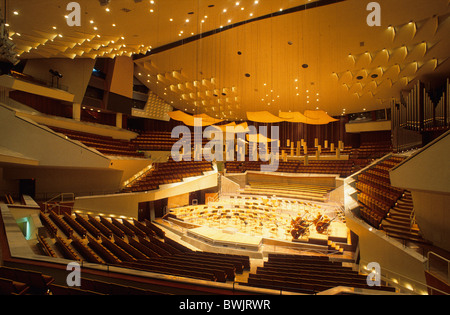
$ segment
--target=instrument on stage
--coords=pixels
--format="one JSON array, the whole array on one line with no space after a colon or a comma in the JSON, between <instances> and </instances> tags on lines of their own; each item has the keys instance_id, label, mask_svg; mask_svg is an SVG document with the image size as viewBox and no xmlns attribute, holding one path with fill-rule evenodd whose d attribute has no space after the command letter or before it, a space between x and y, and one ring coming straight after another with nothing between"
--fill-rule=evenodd
<instances>
[{"instance_id":1,"label":"instrument on stage","mask_svg":"<svg viewBox=\"0 0 450 315\"><path fill-rule=\"evenodd\" d=\"M311 224L309 221L303 219L303 217L298 217L294 220L291 216L291 226L292 228L290 232L292 236L294 239L298 239L309 231L309 226L310 228Z\"/></svg>"},{"instance_id":2,"label":"instrument on stage","mask_svg":"<svg viewBox=\"0 0 450 315\"><path fill-rule=\"evenodd\" d=\"M328 229L331 224L331 222L335 220L337 218L331 219L327 216L323 216L315 223L316 227L316 231L321 234L325 233Z\"/></svg>"}]
</instances>

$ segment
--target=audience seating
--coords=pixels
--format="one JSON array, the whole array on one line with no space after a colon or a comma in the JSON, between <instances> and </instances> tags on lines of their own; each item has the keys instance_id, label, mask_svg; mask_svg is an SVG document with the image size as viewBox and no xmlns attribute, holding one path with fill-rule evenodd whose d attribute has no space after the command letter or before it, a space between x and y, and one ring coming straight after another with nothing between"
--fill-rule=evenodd
<instances>
[{"instance_id":1,"label":"audience seating","mask_svg":"<svg viewBox=\"0 0 450 315\"><path fill-rule=\"evenodd\" d=\"M71 236L74 232L72 228L60 217L53 211L50 211L49 217L68 238L72 237Z\"/></svg>"},{"instance_id":2,"label":"audience seating","mask_svg":"<svg viewBox=\"0 0 450 315\"><path fill-rule=\"evenodd\" d=\"M71 295L80 296L89 296L106 295L101 293L87 290L84 290L77 287L71 287L54 284L50 284L52 285L49 285L49 290L51 295L60 296L73 296Z\"/></svg>"},{"instance_id":3,"label":"audience seating","mask_svg":"<svg viewBox=\"0 0 450 315\"><path fill-rule=\"evenodd\" d=\"M103 247L101 243L97 242L98 241L93 238L87 235L88 240L88 244L90 248L102 258L106 263L113 264L120 264L121 262L118 258L104 247Z\"/></svg>"},{"instance_id":4,"label":"audience seating","mask_svg":"<svg viewBox=\"0 0 450 315\"><path fill-rule=\"evenodd\" d=\"M62 238L58 236L55 236L56 242L57 247L59 248L65 258L69 260L76 261L80 261L83 259L73 250L72 246L70 246L69 242L66 241Z\"/></svg>"},{"instance_id":5,"label":"audience seating","mask_svg":"<svg viewBox=\"0 0 450 315\"><path fill-rule=\"evenodd\" d=\"M43 236L39 235L37 239L38 239L38 243L39 243L42 249L47 256L53 257L57 257L56 253L55 252L47 241Z\"/></svg>"},{"instance_id":6,"label":"audience seating","mask_svg":"<svg viewBox=\"0 0 450 315\"><path fill-rule=\"evenodd\" d=\"M171 138L171 132L161 131L148 131L141 134L135 139L131 141L139 150L146 151L171 151L173 146L180 138ZM207 139L202 139L202 148L210 141ZM191 143L194 144L194 134L191 137Z\"/></svg>"},{"instance_id":7,"label":"audience seating","mask_svg":"<svg viewBox=\"0 0 450 315\"><path fill-rule=\"evenodd\" d=\"M64 213L63 216L64 221L75 231L76 231L81 238L85 238L87 234L87 230L85 228L69 215L66 213Z\"/></svg>"},{"instance_id":8,"label":"audience seating","mask_svg":"<svg viewBox=\"0 0 450 315\"><path fill-rule=\"evenodd\" d=\"M364 220L375 228L379 229L382 221L388 214L391 209L401 197L404 192L403 190L391 186L389 176L389 170L404 159L400 157L392 157L359 174L355 187L358 191L358 202L360 206L360 215Z\"/></svg>"},{"instance_id":9,"label":"audience seating","mask_svg":"<svg viewBox=\"0 0 450 315\"><path fill-rule=\"evenodd\" d=\"M353 165L353 160L318 160L320 161L312 160L314 161L309 161L307 166L305 166L303 161L292 161L286 162L280 161L276 172L293 173L322 174L337 174L343 177L347 177L352 173ZM244 173L247 171L261 171L261 166L269 163L258 161L243 161L241 162L233 161L231 162L226 162L225 167L228 173Z\"/></svg>"},{"instance_id":10,"label":"audience seating","mask_svg":"<svg viewBox=\"0 0 450 315\"><path fill-rule=\"evenodd\" d=\"M95 292L106 295L123 295L121 296L128 295L167 295L164 293L153 290L136 288L137 287L123 285L107 282L97 280L89 279L82 277L81 280L81 289L91 292Z\"/></svg>"},{"instance_id":11,"label":"audience seating","mask_svg":"<svg viewBox=\"0 0 450 315\"><path fill-rule=\"evenodd\" d=\"M114 233L108 228L103 224L96 219L90 215L87 215L88 219L89 224L90 223L97 229L106 237L111 239Z\"/></svg>"},{"instance_id":12,"label":"audience seating","mask_svg":"<svg viewBox=\"0 0 450 315\"><path fill-rule=\"evenodd\" d=\"M76 218L75 220L87 230L93 236L98 239L99 239L102 232L94 226L83 217L80 215L76 214Z\"/></svg>"},{"instance_id":13,"label":"audience seating","mask_svg":"<svg viewBox=\"0 0 450 315\"><path fill-rule=\"evenodd\" d=\"M76 140L82 143L88 147L91 147L104 154L108 155L117 156L140 157L144 157L144 154L137 151L137 147L130 141L125 140L113 139L112 137L102 136L71 130L48 126L51 129L56 132L63 134L72 140Z\"/></svg>"},{"instance_id":14,"label":"audience seating","mask_svg":"<svg viewBox=\"0 0 450 315\"><path fill-rule=\"evenodd\" d=\"M307 294L316 293L338 286L345 286L359 288L383 290L384 291L395 292L395 288L385 286L377 287L369 287L366 282L366 276L360 275L350 267L343 267L341 263L331 262L327 256L321 257L295 255L271 254L267 262L261 267L257 267L256 273L250 273L247 283L240 283L246 285L288 291L303 293Z\"/></svg>"},{"instance_id":15,"label":"audience seating","mask_svg":"<svg viewBox=\"0 0 450 315\"><path fill-rule=\"evenodd\" d=\"M124 262L133 262L137 260L131 255L119 246L110 240L106 238L103 236L101 236L101 244L117 257Z\"/></svg>"},{"instance_id":16,"label":"audience seating","mask_svg":"<svg viewBox=\"0 0 450 315\"><path fill-rule=\"evenodd\" d=\"M34 271L8 267L4 266L0 266L0 278L12 281L12 285L16 289L10 293L19 294L28 293L41 295L46 294L49 285L54 282L54 278L50 276ZM11 288L11 284L5 283L5 288Z\"/></svg>"},{"instance_id":17,"label":"audience seating","mask_svg":"<svg viewBox=\"0 0 450 315\"><path fill-rule=\"evenodd\" d=\"M358 148L352 150L351 158L358 159L375 159L380 158L392 152L392 146L391 141L385 141L381 142L370 142L364 143Z\"/></svg>"},{"instance_id":18,"label":"audience seating","mask_svg":"<svg viewBox=\"0 0 450 315\"><path fill-rule=\"evenodd\" d=\"M71 238L72 241L71 244L82 256L86 261L91 263L98 264L104 264L104 262L91 248L87 246L84 242L74 235L72 235Z\"/></svg>"},{"instance_id":19,"label":"audience seating","mask_svg":"<svg viewBox=\"0 0 450 315\"><path fill-rule=\"evenodd\" d=\"M213 170L211 162L205 161L195 162L197 161L189 162L182 161L178 162L171 160L165 163L155 163L153 168L134 182L127 186L124 190L124 192L135 192L155 190L159 188L160 185L182 182L184 178L199 176L203 175L204 172Z\"/></svg>"},{"instance_id":20,"label":"audience seating","mask_svg":"<svg viewBox=\"0 0 450 315\"><path fill-rule=\"evenodd\" d=\"M25 295L29 289L29 287L24 283L19 282L8 279L5 279L0 277L0 295Z\"/></svg>"}]
</instances>

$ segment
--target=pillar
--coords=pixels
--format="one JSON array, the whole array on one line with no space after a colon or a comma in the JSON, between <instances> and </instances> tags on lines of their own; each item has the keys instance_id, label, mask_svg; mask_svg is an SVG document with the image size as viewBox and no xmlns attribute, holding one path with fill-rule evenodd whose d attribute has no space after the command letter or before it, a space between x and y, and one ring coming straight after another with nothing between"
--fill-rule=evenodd
<instances>
[{"instance_id":1,"label":"pillar","mask_svg":"<svg viewBox=\"0 0 450 315\"><path fill-rule=\"evenodd\" d=\"M81 104L75 103L73 103L72 112L72 118L76 121L80 121L81 119Z\"/></svg>"},{"instance_id":2,"label":"pillar","mask_svg":"<svg viewBox=\"0 0 450 315\"><path fill-rule=\"evenodd\" d=\"M116 127L118 128L122 128L123 114L121 113L117 113L116 116Z\"/></svg>"}]
</instances>

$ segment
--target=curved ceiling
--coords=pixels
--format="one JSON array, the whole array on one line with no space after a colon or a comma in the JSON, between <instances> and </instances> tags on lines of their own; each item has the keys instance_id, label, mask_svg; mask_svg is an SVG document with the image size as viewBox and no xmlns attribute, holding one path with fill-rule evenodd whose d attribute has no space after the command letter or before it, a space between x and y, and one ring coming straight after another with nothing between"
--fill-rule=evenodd
<instances>
[{"instance_id":1,"label":"curved ceiling","mask_svg":"<svg viewBox=\"0 0 450 315\"><path fill-rule=\"evenodd\" d=\"M387 108L393 98L398 98L402 90L407 89L417 80L441 80L449 76L450 28L450 9L448 0L380 0L381 12L381 26L368 27L366 20L369 13L366 2L358 0L335 1L277 0L206 1L202 0L157 0L151 1L111 0L109 6L101 6L98 1L78 1L82 8L82 27L68 27L64 17L67 12L60 2L48 0L35 3L27 0L9 1L7 8L7 22L21 58L81 58L114 57L120 55L135 55L136 77L156 94L174 107L192 114L205 114L222 119L231 120L246 119L246 112L268 111L276 115L280 112L313 110L320 109L333 116L362 111ZM290 13L289 9L302 7L306 9ZM257 19L272 14L271 18ZM168 49L160 50L163 45Z\"/></svg>"}]
</instances>

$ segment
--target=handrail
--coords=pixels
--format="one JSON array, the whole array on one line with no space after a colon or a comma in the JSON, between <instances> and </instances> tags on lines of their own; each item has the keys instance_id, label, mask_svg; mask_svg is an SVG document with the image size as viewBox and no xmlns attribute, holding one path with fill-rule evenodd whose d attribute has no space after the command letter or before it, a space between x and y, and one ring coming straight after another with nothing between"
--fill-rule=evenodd
<instances>
[{"instance_id":1,"label":"handrail","mask_svg":"<svg viewBox=\"0 0 450 315\"><path fill-rule=\"evenodd\" d=\"M45 212L48 212L49 208L50 205L59 207L58 208L59 211L61 207L60 203L63 202L74 202L75 200L75 194L73 193L62 193L58 195L43 203L45 207L44 208ZM66 196L69 196L70 200L64 200L65 195ZM57 199L61 199L57 202L56 201ZM67 207L71 207L69 206L64 206Z\"/></svg>"},{"instance_id":2,"label":"handrail","mask_svg":"<svg viewBox=\"0 0 450 315\"><path fill-rule=\"evenodd\" d=\"M75 197L75 194L73 193L62 193L54 197L47 201L45 202L47 203L51 202L58 198L61 198L60 202L64 202L64 196L69 195L71 197L71 201L74 201Z\"/></svg>"},{"instance_id":3,"label":"handrail","mask_svg":"<svg viewBox=\"0 0 450 315\"><path fill-rule=\"evenodd\" d=\"M381 268L381 273L380 275L383 280L388 283L395 286L401 286L411 291L414 291L414 289L410 283L406 283L412 288L408 288L407 286L400 284L398 279L404 279L408 281L440 293L446 295L450 295L445 292L420 281L413 279L394 271L385 268ZM361 274L368 275L370 272L366 269L362 268L363 265L367 265L368 261L360 260L359 271Z\"/></svg>"},{"instance_id":4,"label":"handrail","mask_svg":"<svg viewBox=\"0 0 450 315\"><path fill-rule=\"evenodd\" d=\"M430 272L431 272L430 263L430 256L434 256L447 263L447 283L450 283L450 260L434 252L431 251L427 253L427 271Z\"/></svg>"}]
</instances>

